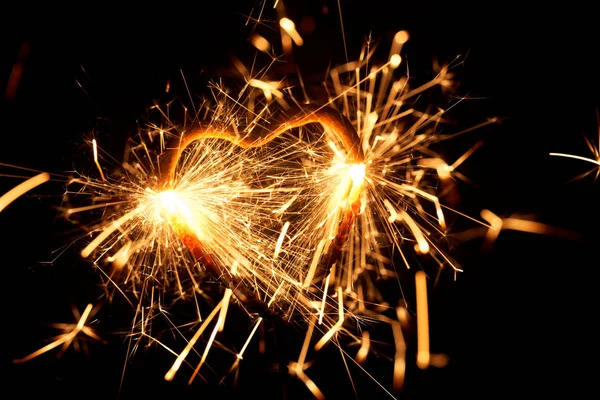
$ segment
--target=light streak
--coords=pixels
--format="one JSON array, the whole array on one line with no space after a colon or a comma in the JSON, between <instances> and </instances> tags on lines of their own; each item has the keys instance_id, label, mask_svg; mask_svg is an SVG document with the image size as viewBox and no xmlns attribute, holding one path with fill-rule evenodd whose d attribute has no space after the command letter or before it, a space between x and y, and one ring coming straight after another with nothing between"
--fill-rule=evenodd
<instances>
[{"instance_id":1,"label":"light streak","mask_svg":"<svg viewBox=\"0 0 600 400\"><path fill-rule=\"evenodd\" d=\"M393 387L396 392L402 391L404 385L406 369L406 344L400 322L394 321L389 324L391 325L395 344L395 352L393 374ZM419 353L417 354L417 365L419 366ZM420 301L418 297L416 301ZM420 335L418 340L421 340Z\"/></svg>"},{"instance_id":2,"label":"light streak","mask_svg":"<svg viewBox=\"0 0 600 400\"><path fill-rule=\"evenodd\" d=\"M93 308L93 304L88 304L81 315L80 317L79 312L73 307L73 312L78 321L76 324L53 324L52 326L65 332L55 338L51 343L22 358L13 360L14 363L24 363L49 351L57 347L62 346L61 354L72 344L78 347L81 340L79 337L81 333L91 338L101 342L104 342L91 327L85 325L92 314Z\"/></svg>"},{"instance_id":3,"label":"light streak","mask_svg":"<svg viewBox=\"0 0 600 400\"><path fill-rule=\"evenodd\" d=\"M243 359L243 355L250 342L259 326L262 322L263 321L262 317L259 317L256 322L251 332L243 346L239 353L236 356L238 360L239 360Z\"/></svg>"},{"instance_id":4,"label":"light streak","mask_svg":"<svg viewBox=\"0 0 600 400\"><path fill-rule=\"evenodd\" d=\"M286 221L282 229L279 237L276 243L276 245L273 257L274 260L277 260L278 257L284 240L288 229L290 225L290 221Z\"/></svg>"},{"instance_id":5,"label":"light streak","mask_svg":"<svg viewBox=\"0 0 600 400\"><path fill-rule=\"evenodd\" d=\"M361 342L361 346L355 358L356 362L360 364L364 363L368 355L370 346L370 335L368 331L363 331L362 336Z\"/></svg>"},{"instance_id":6,"label":"light streak","mask_svg":"<svg viewBox=\"0 0 600 400\"><path fill-rule=\"evenodd\" d=\"M50 175L44 172L26 180L4 194L5 195L0 196L0 212L19 197L38 186L46 182L50 179Z\"/></svg>"},{"instance_id":7,"label":"light streak","mask_svg":"<svg viewBox=\"0 0 600 400\"><path fill-rule=\"evenodd\" d=\"M288 34L297 46L301 46L305 43L301 37L297 31L295 27L295 25L293 21L285 17L280 20L280 25L283 30Z\"/></svg>"},{"instance_id":8,"label":"light streak","mask_svg":"<svg viewBox=\"0 0 600 400\"><path fill-rule=\"evenodd\" d=\"M181 353L179 354L171 368L169 369L164 378L165 380L170 381L173 379L176 373L187 356L208 325L217 314L222 306L224 301L220 301L218 304L204 321L200 327L193 336L188 343Z\"/></svg>"},{"instance_id":9,"label":"light streak","mask_svg":"<svg viewBox=\"0 0 600 400\"><path fill-rule=\"evenodd\" d=\"M596 172L594 180L597 180L600 176L600 111L598 108L596 111L596 116L598 127L598 142L595 146L592 141L585 136L584 137L586 144L593 156L594 157L585 157L577 155L557 152L552 152L548 154L552 156L574 159L597 165L596 167L589 170L572 179L573 180L581 179L595 171Z\"/></svg>"},{"instance_id":10,"label":"light streak","mask_svg":"<svg viewBox=\"0 0 600 400\"><path fill-rule=\"evenodd\" d=\"M429 334L429 323L427 291L427 279L425 273L422 271L418 271L415 275L417 309L418 352L417 350L417 366L422 369L426 369L430 365Z\"/></svg>"},{"instance_id":11,"label":"light streak","mask_svg":"<svg viewBox=\"0 0 600 400\"><path fill-rule=\"evenodd\" d=\"M575 155L568 154L564 153L549 153L550 156L556 156L569 158L576 159L595 164L599 166L600 166L600 161L586 157Z\"/></svg>"},{"instance_id":12,"label":"light streak","mask_svg":"<svg viewBox=\"0 0 600 400\"><path fill-rule=\"evenodd\" d=\"M576 232L535 221L526 218L514 216L506 217L500 217L488 209L481 210L481 217L489 223L489 227L485 228L484 239L484 249L489 251L497 239L501 231L506 230L510 230L543 235L549 235L572 240L579 236Z\"/></svg>"},{"instance_id":13,"label":"light streak","mask_svg":"<svg viewBox=\"0 0 600 400\"><path fill-rule=\"evenodd\" d=\"M329 342L332 337L340 330L344 322L345 316L343 295L341 286L337 286L338 308L338 320L320 340L316 343L314 347L317 351L321 349L325 344Z\"/></svg>"},{"instance_id":14,"label":"light streak","mask_svg":"<svg viewBox=\"0 0 600 400\"><path fill-rule=\"evenodd\" d=\"M93 152L93 156L94 162L96 165L100 174L102 181L106 181L106 179L103 172L99 162L98 160L98 156L97 143L95 139L92 140Z\"/></svg>"}]
</instances>

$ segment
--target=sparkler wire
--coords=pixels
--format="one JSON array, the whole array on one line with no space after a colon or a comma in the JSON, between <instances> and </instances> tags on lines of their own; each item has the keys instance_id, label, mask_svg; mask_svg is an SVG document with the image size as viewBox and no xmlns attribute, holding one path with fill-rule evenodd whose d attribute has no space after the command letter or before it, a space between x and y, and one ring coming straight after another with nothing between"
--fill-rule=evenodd
<instances>
[{"instance_id":1,"label":"sparkler wire","mask_svg":"<svg viewBox=\"0 0 600 400\"><path fill-rule=\"evenodd\" d=\"M364 158L360 139L351 123L337 110L327 106L305 105L294 110L290 116L275 116L272 120L280 122L272 129L268 127L260 127L261 132L241 136L230 129L212 124L210 126L197 128L179 140L177 146L164 154L163 163L167 167L163 170L162 181L165 186L171 185L174 178L177 165L180 157L184 150L192 143L198 140L211 138L227 140L245 149L263 146L290 129L296 128L313 123L319 123L332 132L342 143L347 153L347 158L350 163L361 163Z\"/></svg>"}]
</instances>

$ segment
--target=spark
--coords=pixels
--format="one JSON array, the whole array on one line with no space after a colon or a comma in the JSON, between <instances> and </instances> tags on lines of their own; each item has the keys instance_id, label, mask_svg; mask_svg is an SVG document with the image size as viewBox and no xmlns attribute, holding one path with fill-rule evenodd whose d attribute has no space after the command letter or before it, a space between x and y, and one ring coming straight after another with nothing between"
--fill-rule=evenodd
<instances>
[{"instance_id":1,"label":"spark","mask_svg":"<svg viewBox=\"0 0 600 400\"><path fill-rule=\"evenodd\" d=\"M564 153L549 153L549 155L569 158L576 159L595 164L599 166L600 166L600 162L599 160L581 156L568 154Z\"/></svg>"},{"instance_id":2,"label":"spark","mask_svg":"<svg viewBox=\"0 0 600 400\"><path fill-rule=\"evenodd\" d=\"M308 377L304 371L309 366L306 362L306 360L315 325L316 319L314 315L310 321L308 327L299 357L297 362L291 361L288 366L290 374L297 376L306 386L313 395L318 399L324 399L325 397L316 384Z\"/></svg>"},{"instance_id":3,"label":"spark","mask_svg":"<svg viewBox=\"0 0 600 400\"><path fill-rule=\"evenodd\" d=\"M362 336L361 342L361 346L355 358L356 362L360 364L364 363L368 355L370 346L370 335L368 331L363 331Z\"/></svg>"},{"instance_id":4,"label":"spark","mask_svg":"<svg viewBox=\"0 0 600 400\"><path fill-rule=\"evenodd\" d=\"M216 316L223 304L221 300L218 304L204 321L200 327L193 336L188 343L182 352L180 353L172 366L166 374L164 378L165 380L170 381L173 379L176 373L187 356L208 325L212 320Z\"/></svg>"},{"instance_id":5,"label":"spark","mask_svg":"<svg viewBox=\"0 0 600 400\"><path fill-rule=\"evenodd\" d=\"M251 340L259 326L262 322L262 317L259 317L256 322L251 332L243 346L239 353L236 356L239 361L243 358L243 355Z\"/></svg>"},{"instance_id":6,"label":"spark","mask_svg":"<svg viewBox=\"0 0 600 400\"><path fill-rule=\"evenodd\" d=\"M24 363L49 351L57 347L62 346L61 354L72 344L78 347L80 333L98 341L104 342L91 327L86 325L88 319L92 316L93 304L88 304L81 315L80 317L78 312L74 307L73 313L78 320L77 324L54 324L53 326L64 331L61 335L55 337L53 341L47 345L39 349L25 357L13 360L14 363Z\"/></svg>"},{"instance_id":7,"label":"spark","mask_svg":"<svg viewBox=\"0 0 600 400\"><path fill-rule=\"evenodd\" d=\"M302 368L301 369L297 363L291 362L289 366L289 370L291 374L296 375L306 386L316 399L321 400L325 399L324 395L315 383L315 382L308 377Z\"/></svg>"},{"instance_id":8,"label":"spark","mask_svg":"<svg viewBox=\"0 0 600 400\"><path fill-rule=\"evenodd\" d=\"M98 160L98 154L96 138L92 140L93 150L93 156L94 162L96 165L100 174L102 180L105 181L106 181L106 179L103 172Z\"/></svg>"},{"instance_id":9,"label":"spark","mask_svg":"<svg viewBox=\"0 0 600 400\"><path fill-rule=\"evenodd\" d=\"M489 250L498 237L501 231L506 230L511 230L529 233L554 236L571 240L576 239L579 235L575 232L525 218L513 216L504 218L500 217L488 209L483 209L480 214L483 219L489 223L489 227L485 228L484 243L484 249Z\"/></svg>"},{"instance_id":10,"label":"spark","mask_svg":"<svg viewBox=\"0 0 600 400\"><path fill-rule=\"evenodd\" d=\"M600 111L596 109L596 116L598 127L598 144L594 145L591 140L584 136L585 142L593 156L594 157L584 157L582 156L564 153L554 152L549 153L550 156L554 156L574 159L597 165L597 167L589 170L572 179L574 180L581 179L593 172L596 171L595 180L597 180L600 176Z\"/></svg>"},{"instance_id":11,"label":"spark","mask_svg":"<svg viewBox=\"0 0 600 400\"><path fill-rule=\"evenodd\" d=\"M396 392L402 391L404 384L406 369L406 345L400 322L394 321L389 324L391 325L395 344L395 352L393 374L393 387ZM417 355L418 358L417 363L419 363L419 355Z\"/></svg>"},{"instance_id":12,"label":"spark","mask_svg":"<svg viewBox=\"0 0 600 400\"><path fill-rule=\"evenodd\" d=\"M297 46L301 46L305 43L301 37L297 31L295 25L293 21L285 17L280 20L280 25L283 30L288 34Z\"/></svg>"},{"instance_id":13,"label":"spark","mask_svg":"<svg viewBox=\"0 0 600 400\"><path fill-rule=\"evenodd\" d=\"M418 271L415 275L417 306L417 321L418 341L417 362L417 366L422 369L426 369L430 364L429 335L428 308L426 274L422 271Z\"/></svg>"},{"instance_id":14,"label":"spark","mask_svg":"<svg viewBox=\"0 0 600 400\"><path fill-rule=\"evenodd\" d=\"M256 34L252 34L249 40L251 44L255 47L260 51L267 53L271 50L271 45L268 40L263 37L263 36Z\"/></svg>"},{"instance_id":15,"label":"spark","mask_svg":"<svg viewBox=\"0 0 600 400\"><path fill-rule=\"evenodd\" d=\"M286 221L282 229L279 237L277 241L273 257L274 261L278 258L280 251L288 229L290 225L290 221Z\"/></svg>"},{"instance_id":16,"label":"spark","mask_svg":"<svg viewBox=\"0 0 600 400\"><path fill-rule=\"evenodd\" d=\"M0 212L19 197L38 186L50 180L50 175L44 172L28 179L7 192L4 195L0 196Z\"/></svg>"},{"instance_id":17,"label":"spark","mask_svg":"<svg viewBox=\"0 0 600 400\"><path fill-rule=\"evenodd\" d=\"M314 347L317 351L321 349L341 328L344 322L344 315L345 317L344 308L344 303L343 298L342 287L338 285L337 289L338 303L338 320L320 340L316 343Z\"/></svg>"}]
</instances>

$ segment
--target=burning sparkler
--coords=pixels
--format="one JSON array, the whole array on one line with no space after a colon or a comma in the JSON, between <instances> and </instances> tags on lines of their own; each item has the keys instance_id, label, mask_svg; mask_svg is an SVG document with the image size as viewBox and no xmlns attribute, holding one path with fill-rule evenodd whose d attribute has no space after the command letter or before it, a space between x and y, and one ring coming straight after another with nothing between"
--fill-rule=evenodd
<instances>
[{"instance_id":1,"label":"burning sparkler","mask_svg":"<svg viewBox=\"0 0 600 400\"><path fill-rule=\"evenodd\" d=\"M159 145L158 155L151 154L145 141L131 148L131 162L124 163L125 176L115 183L104 176L97 160L97 147L93 146L101 180L78 178L73 181L95 191L95 196L103 200L98 205L66 209L69 215L96 208L115 211L111 218L104 214L94 238L81 253L85 257L94 257L95 263L113 263L107 279L120 290L135 293L139 300L135 326L137 337L152 337L149 328L173 280L181 296L187 294L182 281L192 281L192 293L201 291L203 273L224 283L223 296L207 317L197 316L203 322L164 378L171 381L211 322L213 330L189 382L199 373L219 332L223 330L230 301L240 302L254 319L252 332L233 363L235 368L262 320L277 315L289 321L299 314L310 324L299 360L290 365L290 371L300 378L317 398L321 396L318 386L303 371L314 331L322 333L313 348L318 351L331 341L339 345L341 334L360 346L358 361L364 360L369 352L369 336L356 336L350 326L365 319L389 323L397 339L393 386L400 388L404 379L404 346L399 321L382 316L381 309L396 308L385 304L372 280L396 276L398 267L392 263L390 250L399 251L406 268L411 268L406 243L418 254L431 256L439 266L449 265L457 273L460 269L434 239L446 232L446 217L439 199L430 189L439 180L447 182L472 149L450 167L428 147L439 139L436 130L444 111L429 114L405 107L409 100L432 87L452 85L449 66L443 67L432 81L411 89L407 77L394 78L394 72L401 64L400 52L409 35L403 30L396 35L388 62L378 66L371 61L374 49L366 45L359 60L333 69L325 88L331 91L327 105L289 105L293 98L278 97L278 105L272 102L273 85L252 79L235 100L223 89L216 88L217 106L205 109L210 120L201 119L197 112L188 128L172 123L168 129L154 127L144 133ZM419 367L426 368L432 359L425 344L419 350ZM419 292L423 299L424 275L420 275ZM124 269L124 277L116 278L117 271ZM103 201L115 197L125 197L119 201ZM156 108L167 119L167 111ZM404 316L403 306L396 313Z\"/></svg>"},{"instance_id":2,"label":"burning sparkler","mask_svg":"<svg viewBox=\"0 0 600 400\"><path fill-rule=\"evenodd\" d=\"M306 326L305 339L297 361L289 362L288 371L300 379L317 399L324 395L310 375L308 355L331 344L343 349L345 343L358 348L355 358L343 356L358 365L364 363L377 346L366 327L377 322L389 325L394 338L393 390L401 390L405 379L407 343L404 336L411 312L404 303L394 304L385 299L374 281L394 279L417 260L426 260L441 268L449 267L455 274L462 270L439 241L447 232L447 214L455 211L443 205L439 188L449 191L455 178L464 178L456 169L480 144L449 165L430 145L463 132L442 136L438 130L446 111L420 110L412 104L424 91L453 86L452 65L442 66L432 80L415 88L403 70L402 47L410 37L404 30L395 34L387 61L376 63L374 46L368 41L357 60L333 68L324 85L328 100L320 104L298 101L288 86L266 78L266 72L244 71L247 84L235 96L222 85L213 86L215 102L206 103L179 121L171 117L172 105L153 107L163 123L149 123L127 149L125 160L115 168L106 167L108 161L95 139L89 143L98 178L81 175L70 180L63 209L66 219L82 218L83 213L97 216L97 222L87 226L81 257L91 260L105 278L108 298L119 292L136 309L130 331L132 355L142 340L160 344L175 354L175 360L164 376L169 381L197 354L200 358L189 377L191 384L217 346L219 335L225 328L231 302L245 310L253 327L238 351L229 351L234 371L264 320L272 318ZM420 270L416 275L417 293L418 367L442 366L445 359L430 353L428 339L426 274ZM181 325L172 322L167 310L175 299L188 299L196 303L194 320ZM188 343L179 351L163 344L153 330L160 316ZM297 46L304 43L290 19L280 19L280 26ZM80 331L90 336L83 315L75 330L53 343L70 343ZM254 35L253 44L263 52L273 48L265 38ZM185 325L195 329L191 338L180 328ZM206 316L202 301L206 296L210 309ZM497 122L494 118L476 127ZM404 263L395 263L396 253Z\"/></svg>"}]
</instances>

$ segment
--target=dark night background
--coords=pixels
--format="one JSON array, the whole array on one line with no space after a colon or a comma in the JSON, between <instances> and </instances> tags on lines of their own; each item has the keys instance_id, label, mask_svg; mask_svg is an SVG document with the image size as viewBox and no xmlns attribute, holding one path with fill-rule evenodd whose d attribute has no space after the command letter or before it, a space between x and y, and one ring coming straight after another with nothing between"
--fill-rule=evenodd
<instances>
[{"instance_id":1,"label":"dark night background","mask_svg":"<svg viewBox=\"0 0 600 400\"><path fill-rule=\"evenodd\" d=\"M400 1L340 1L350 59L357 57L363 38L371 32L386 51L395 32L405 28L412 35L404 50L413 76L429 78L433 57L447 62L459 54L466 56L458 71L460 85L457 94L470 96L451 115L464 129L492 116L502 117L503 122L466 135L444 149L450 160L481 139L486 143L459 170L479 185L461 188L465 198L460 210L475 217L485 207L504 217L513 213L534 214L539 221L579 232L581 238L573 240L508 231L502 232L491 253L480 252L480 240L473 240L455 249L465 270L454 283L448 273L430 297L432 350L450 355L450 364L445 369L420 371L409 365L404 399L473 394L485 398L498 394L514 395L559 394L572 398L593 384L593 366L597 359L595 284L598 265L600 185L591 176L569 184L568 180L594 166L575 160L549 157L549 151L591 156L583 137L598 141L597 107L600 90L600 68L596 59L600 36L594 27L593 12L570 3L568 9L524 8L503 3L474 6L448 4L436 7ZM250 28L244 25L248 12L261 4L250 1L217 1L205 6L146 5L131 12L106 6L81 10L7 9L3 16L0 78L3 90L24 42L30 49L23 59L23 73L14 99L3 98L0 131L0 162L59 173L81 166L89 148L83 142L93 132L103 147L117 151L149 107L176 94L186 96L181 76L185 76L193 94L206 94L206 80L229 75L232 54L249 64L254 51L247 41ZM108 305L99 312L97 329L108 345L91 343L88 356L69 350L58 360L53 351L21 365L10 362L41 347L55 332L44 327L46 323L71 321L70 304L82 309L100 294L98 275L72 251L46 265L70 236L63 233L53 206L60 205L62 182L47 183L0 212L3 330L4 398L30 398L36 394L67 399L78 397L116 399L127 347L123 337L113 333L127 328L132 314ZM188 388L183 379L169 384L162 379L174 358L164 350L155 348L140 350L126 370L121 399L171 397L212 398L213 393L238 399L260 392L267 398L310 398L301 382L269 370L264 359L242 365L239 386L216 389L197 382ZM285 2L288 16L296 22L309 15L316 19L316 29L293 56L302 73L312 77L345 59L336 1L316 0L312 2ZM350 386L338 353L331 349L309 373L333 399L337 387L350 394ZM289 328L273 334L281 351L295 358L303 336ZM353 371L360 398L387 398L361 371ZM389 380L391 363L375 364L375 373ZM0 178L0 194L19 183L20 179ZM265 7L265 17L274 19L270 0ZM12 174L15 170L0 166L0 174ZM163 93L167 80L171 80L171 94ZM322 13L322 4L330 7L327 16ZM332 376L325 382L317 374Z\"/></svg>"}]
</instances>

